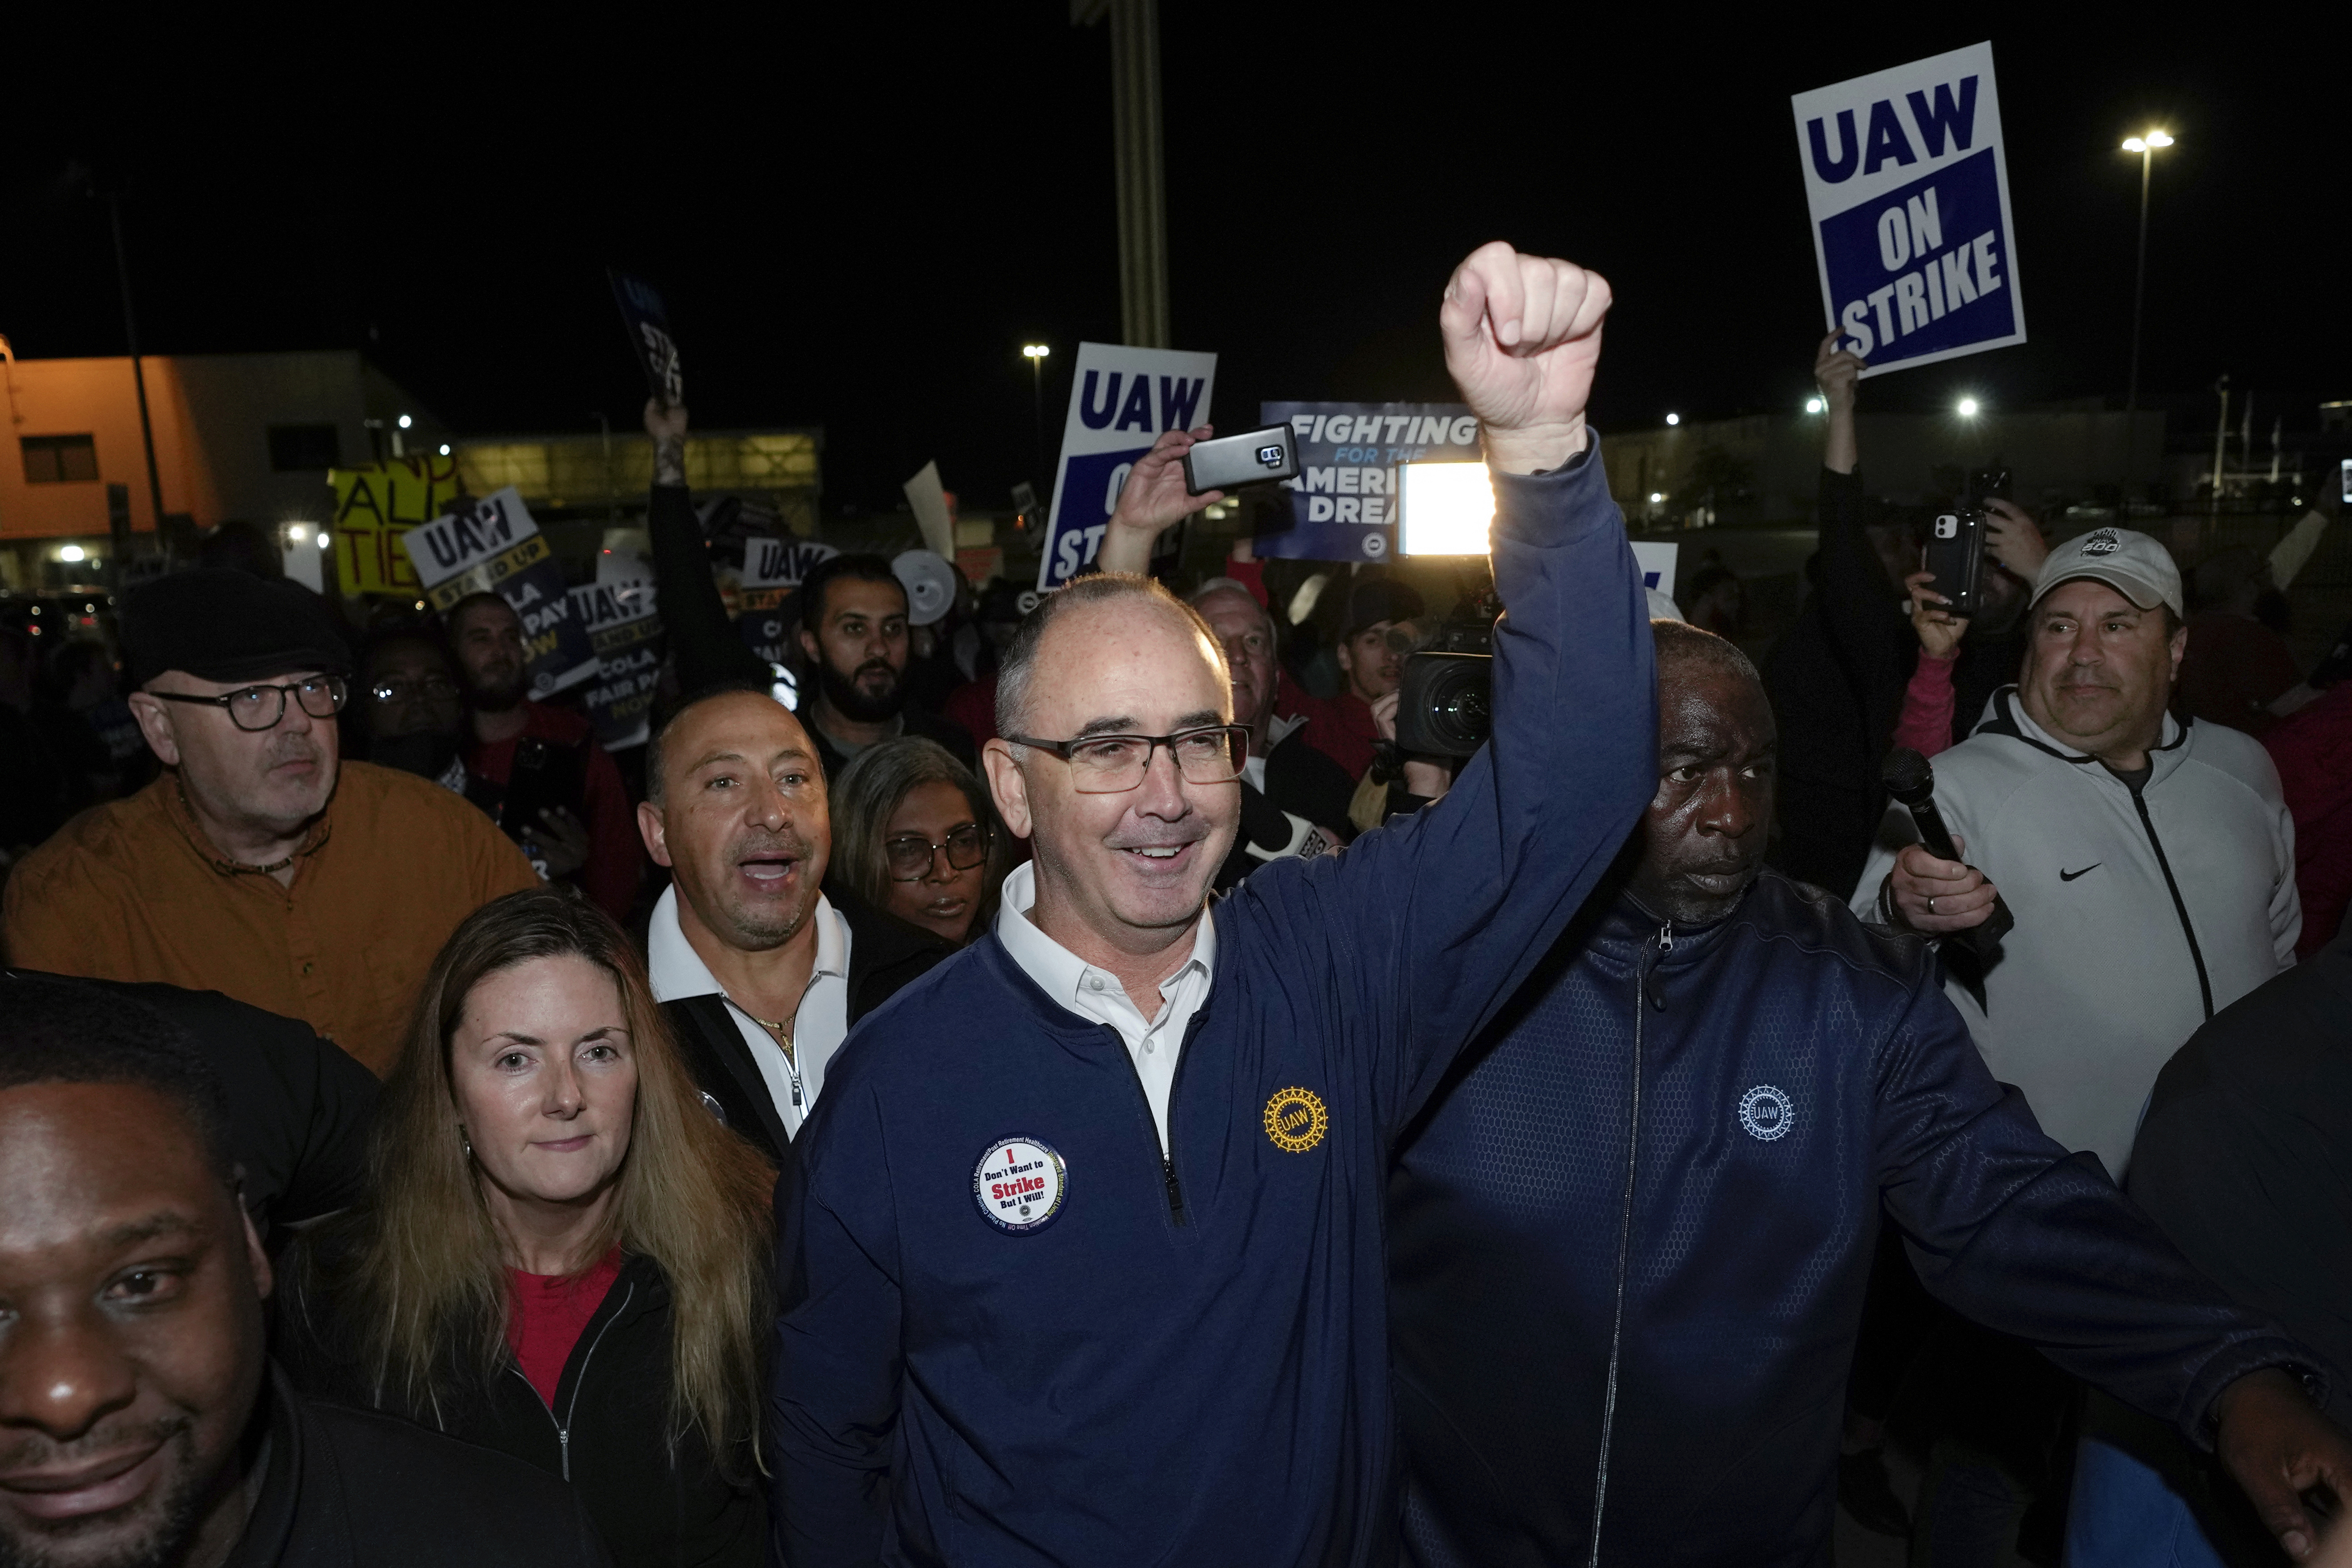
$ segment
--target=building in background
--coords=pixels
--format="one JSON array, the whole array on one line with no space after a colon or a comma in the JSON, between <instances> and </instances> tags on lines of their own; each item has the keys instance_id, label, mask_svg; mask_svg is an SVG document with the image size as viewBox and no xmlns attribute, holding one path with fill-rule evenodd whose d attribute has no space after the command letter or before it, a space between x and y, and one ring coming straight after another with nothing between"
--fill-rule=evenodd
<instances>
[{"instance_id":1,"label":"building in background","mask_svg":"<svg viewBox=\"0 0 2352 1568\"><path fill-rule=\"evenodd\" d=\"M317 523L328 512L327 470L449 438L430 412L355 350L248 354L142 356L165 529L194 533L236 519L272 528ZM138 553L155 550L157 528L131 363L127 357L16 360L4 360L8 449L0 452L0 584L21 591L103 580L114 550L113 517L124 514Z\"/></svg>"},{"instance_id":2,"label":"building in background","mask_svg":"<svg viewBox=\"0 0 2352 1568\"><path fill-rule=\"evenodd\" d=\"M2091 399L2003 413L1859 414L1856 429L1870 492L1910 503L1941 504L1958 492L1966 471L1994 460L2012 471L2017 500L2033 510L2060 510L2077 502L2115 506L2118 500L2162 510L2166 462L2166 416L2158 410L2126 415ZM1655 525L1807 524L1813 516L1823 437L1822 415L1770 414L1611 432L1602 448L1612 493L1631 519Z\"/></svg>"}]
</instances>

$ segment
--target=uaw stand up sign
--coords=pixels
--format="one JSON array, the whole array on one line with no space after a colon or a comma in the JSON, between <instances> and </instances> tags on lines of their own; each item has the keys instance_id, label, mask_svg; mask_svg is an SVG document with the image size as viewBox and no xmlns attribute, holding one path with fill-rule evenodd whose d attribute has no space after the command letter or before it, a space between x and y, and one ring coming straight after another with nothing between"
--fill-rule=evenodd
<instances>
[{"instance_id":1,"label":"uaw stand up sign","mask_svg":"<svg viewBox=\"0 0 2352 1568\"><path fill-rule=\"evenodd\" d=\"M541 699L595 676L599 664L597 653L575 612L562 572L515 488L510 486L406 531L400 540L435 610L445 614L470 593L495 592L515 610L522 624L530 695Z\"/></svg>"},{"instance_id":2,"label":"uaw stand up sign","mask_svg":"<svg viewBox=\"0 0 2352 1568\"><path fill-rule=\"evenodd\" d=\"M1795 96L1792 100L1828 324L1843 333L1842 345L1869 360L1868 376L2024 342L2026 337L1990 45L1985 43Z\"/></svg>"}]
</instances>

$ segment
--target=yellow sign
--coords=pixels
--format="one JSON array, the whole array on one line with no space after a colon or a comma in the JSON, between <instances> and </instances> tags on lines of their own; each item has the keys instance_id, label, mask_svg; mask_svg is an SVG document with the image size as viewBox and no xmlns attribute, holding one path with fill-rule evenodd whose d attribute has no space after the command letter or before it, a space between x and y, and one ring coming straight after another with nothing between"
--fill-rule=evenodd
<instances>
[{"instance_id":1,"label":"yellow sign","mask_svg":"<svg viewBox=\"0 0 2352 1568\"><path fill-rule=\"evenodd\" d=\"M1288 1152L1298 1153L1311 1150L1321 1142L1328 1127L1325 1104L1316 1093L1299 1086L1280 1089L1266 1102L1264 1121L1268 1137L1276 1146Z\"/></svg>"},{"instance_id":2,"label":"yellow sign","mask_svg":"<svg viewBox=\"0 0 2352 1568\"><path fill-rule=\"evenodd\" d=\"M411 528L449 513L463 490L454 457L425 456L398 458L360 468L330 470L329 481L335 497L331 540L340 589L344 595L380 594L418 598L424 593L401 540Z\"/></svg>"}]
</instances>

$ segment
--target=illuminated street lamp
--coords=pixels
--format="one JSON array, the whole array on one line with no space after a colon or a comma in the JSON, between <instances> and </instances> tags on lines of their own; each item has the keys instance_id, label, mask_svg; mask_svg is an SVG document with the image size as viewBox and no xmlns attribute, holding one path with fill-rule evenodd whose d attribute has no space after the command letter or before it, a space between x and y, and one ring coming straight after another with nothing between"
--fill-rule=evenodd
<instances>
[{"instance_id":1,"label":"illuminated street lamp","mask_svg":"<svg viewBox=\"0 0 2352 1568\"><path fill-rule=\"evenodd\" d=\"M2143 135L2129 137L2122 142L2122 151L2138 153L2142 159L2142 179L2133 325L2131 366L2127 386L2126 414L2135 413L2140 359L2141 329L2152 157L2154 151L2172 145L2174 139L2163 129L2151 129Z\"/></svg>"},{"instance_id":2,"label":"illuminated street lamp","mask_svg":"<svg viewBox=\"0 0 2352 1568\"><path fill-rule=\"evenodd\" d=\"M1957 412L1961 417L1972 419L1977 416L1979 411L1979 405L1977 399L1970 397L1962 397L1957 405Z\"/></svg>"},{"instance_id":3,"label":"illuminated street lamp","mask_svg":"<svg viewBox=\"0 0 2352 1568\"><path fill-rule=\"evenodd\" d=\"M1817 396L1808 399L1804 406L1805 412L1809 415L1820 415L1824 411L1825 405L1823 399Z\"/></svg>"},{"instance_id":4,"label":"illuminated street lamp","mask_svg":"<svg viewBox=\"0 0 2352 1568\"><path fill-rule=\"evenodd\" d=\"M1033 371L1034 413L1034 445L1033 457L1036 472L1042 479L1046 478L1043 452L1042 376L1044 364L1051 351L1048 345L1041 343L1024 344L1021 353L1031 363Z\"/></svg>"},{"instance_id":5,"label":"illuminated street lamp","mask_svg":"<svg viewBox=\"0 0 2352 1568\"><path fill-rule=\"evenodd\" d=\"M1670 412L1665 416L1665 424L1669 426L1677 426L1681 421L1679 414Z\"/></svg>"}]
</instances>

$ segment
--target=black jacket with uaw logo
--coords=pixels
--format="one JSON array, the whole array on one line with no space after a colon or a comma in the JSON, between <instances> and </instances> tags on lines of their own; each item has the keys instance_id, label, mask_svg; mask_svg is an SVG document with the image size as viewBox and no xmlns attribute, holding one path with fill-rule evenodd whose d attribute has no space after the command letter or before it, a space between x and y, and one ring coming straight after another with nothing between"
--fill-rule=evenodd
<instances>
[{"instance_id":1,"label":"black jacket with uaw logo","mask_svg":"<svg viewBox=\"0 0 2352 1568\"><path fill-rule=\"evenodd\" d=\"M315 1283L334 1274L296 1261L278 1305L278 1353L298 1385L310 1394L396 1415L472 1444L516 1457L572 1485L620 1568L761 1564L765 1548L766 1510L748 1450L740 1458L737 1480L722 1475L698 1427L669 1442L673 1303L666 1277L653 1259L631 1254L568 1358L551 1407L509 1358L487 1391L464 1373L449 1377L450 1386L471 1391L442 1408L414 1409L393 1389L373 1387L344 1314ZM420 1496L415 1506L429 1510L435 1500ZM306 1236L297 1253L314 1245Z\"/></svg>"}]
</instances>

